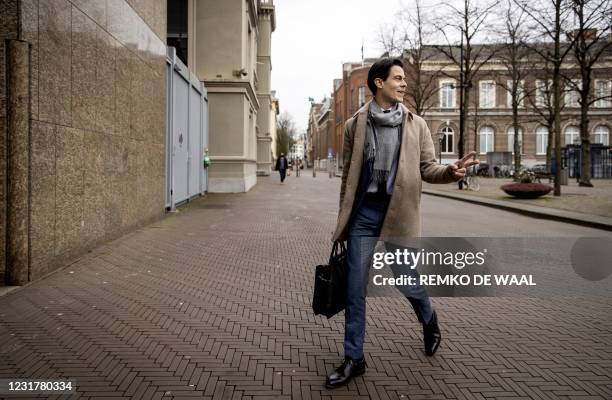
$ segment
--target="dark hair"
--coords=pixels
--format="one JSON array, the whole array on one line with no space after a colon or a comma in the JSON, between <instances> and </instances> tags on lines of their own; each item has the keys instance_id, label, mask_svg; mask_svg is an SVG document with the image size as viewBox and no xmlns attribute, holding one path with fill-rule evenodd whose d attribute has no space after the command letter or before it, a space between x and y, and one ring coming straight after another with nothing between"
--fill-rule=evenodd
<instances>
[{"instance_id":1,"label":"dark hair","mask_svg":"<svg viewBox=\"0 0 612 400\"><path fill-rule=\"evenodd\" d=\"M386 57L378 60L371 66L368 73L367 84L371 92L375 95L378 88L376 86L374 82L375 78L379 78L386 82L389 75L391 67L396 65L403 68L403 62L398 58L390 58Z\"/></svg>"}]
</instances>

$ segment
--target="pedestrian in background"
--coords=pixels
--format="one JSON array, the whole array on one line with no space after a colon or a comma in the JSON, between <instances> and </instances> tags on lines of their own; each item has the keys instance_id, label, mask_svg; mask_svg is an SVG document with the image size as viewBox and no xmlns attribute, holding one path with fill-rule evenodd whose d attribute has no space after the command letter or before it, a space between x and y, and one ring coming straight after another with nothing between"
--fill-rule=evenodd
<instances>
[{"instance_id":1,"label":"pedestrian in background","mask_svg":"<svg viewBox=\"0 0 612 400\"><path fill-rule=\"evenodd\" d=\"M275 168L278 172L279 170L281 184L282 183L284 183L288 166L288 164L287 160L284 155L284 153L281 153L279 158L277 159Z\"/></svg>"}]
</instances>

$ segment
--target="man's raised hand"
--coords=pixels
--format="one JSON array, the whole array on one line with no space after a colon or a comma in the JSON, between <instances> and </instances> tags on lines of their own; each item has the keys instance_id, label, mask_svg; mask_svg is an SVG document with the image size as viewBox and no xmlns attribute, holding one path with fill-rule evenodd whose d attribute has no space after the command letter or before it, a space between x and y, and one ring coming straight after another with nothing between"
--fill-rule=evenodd
<instances>
[{"instance_id":1,"label":"man's raised hand","mask_svg":"<svg viewBox=\"0 0 612 400\"><path fill-rule=\"evenodd\" d=\"M474 160L468 161L470 158L475 157L476 153L475 151L472 151L459 160L455 161L454 163L449 165L452 174L455 179L458 180L464 177L466 172L466 169L472 166L480 163L480 161L474 158Z\"/></svg>"}]
</instances>

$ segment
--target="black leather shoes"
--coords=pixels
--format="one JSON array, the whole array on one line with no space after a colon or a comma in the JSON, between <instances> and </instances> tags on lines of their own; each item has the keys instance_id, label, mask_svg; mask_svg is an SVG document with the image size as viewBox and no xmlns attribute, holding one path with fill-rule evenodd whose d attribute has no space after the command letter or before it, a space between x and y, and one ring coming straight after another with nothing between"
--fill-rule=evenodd
<instances>
[{"instance_id":1,"label":"black leather shoes","mask_svg":"<svg viewBox=\"0 0 612 400\"><path fill-rule=\"evenodd\" d=\"M365 357L360 360L355 360L348 358L346 358L340 367L337 368L334 373L328 376L326 380L326 387L331 389L345 385L354 377L364 374L366 369Z\"/></svg>"},{"instance_id":2,"label":"black leather shoes","mask_svg":"<svg viewBox=\"0 0 612 400\"><path fill-rule=\"evenodd\" d=\"M434 310L432 320L427 324L423 324L424 344L426 356L433 356L437 350L440 344L441 340L441 335L440 330L438 324L436 312Z\"/></svg>"}]
</instances>

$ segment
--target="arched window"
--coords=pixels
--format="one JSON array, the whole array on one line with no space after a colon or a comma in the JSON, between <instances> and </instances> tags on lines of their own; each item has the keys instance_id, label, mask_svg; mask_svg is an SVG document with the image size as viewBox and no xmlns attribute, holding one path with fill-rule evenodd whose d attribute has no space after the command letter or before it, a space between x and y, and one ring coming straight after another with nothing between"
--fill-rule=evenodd
<instances>
[{"instance_id":1,"label":"arched window","mask_svg":"<svg viewBox=\"0 0 612 400\"><path fill-rule=\"evenodd\" d=\"M484 154L494 151L494 131L492 127L488 126L484 126L480 129L479 134L480 150L480 154Z\"/></svg>"},{"instance_id":2,"label":"arched window","mask_svg":"<svg viewBox=\"0 0 612 400\"><path fill-rule=\"evenodd\" d=\"M565 141L564 145L579 144L580 144L579 131L578 127L574 126L569 126L565 128L564 138L565 136Z\"/></svg>"},{"instance_id":3,"label":"arched window","mask_svg":"<svg viewBox=\"0 0 612 400\"><path fill-rule=\"evenodd\" d=\"M514 153L514 135L515 137L514 126L513 128L512 126L508 128L507 133L508 151L510 151ZM523 132L522 128L518 127L519 145L519 149L521 154L523 154Z\"/></svg>"},{"instance_id":4,"label":"arched window","mask_svg":"<svg viewBox=\"0 0 612 400\"><path fill-rule=\"evenodd\" d=\"M452 128L448 127L444 127L442 130L443 139L441 143L441 152L444 153L453 153L454 149L453 147L454 139L454 132Z\"/></svg>"},{"instance_id":5,"label":"arched window","mask_svg":"<svg viewBox=\"0 0 612 400\"><path fill-rule=\"evenodd\" d=\"M547 150L549 133L546 127L541 126L536 129L536 155L545 155Z\"/></svg>"},{"instance_id":6,"label":"arched window","mask_svg":"<svg viewBox=\"0 0 612 400\"><path fill-rule=\"evenodd\" d=\"M594 138L593 143L597 143L602 144L606 146L608 146L609 140L609 129L607 126L603 125L599 125L595 128L594 133Z\"/></svg>"}]
</instances>

